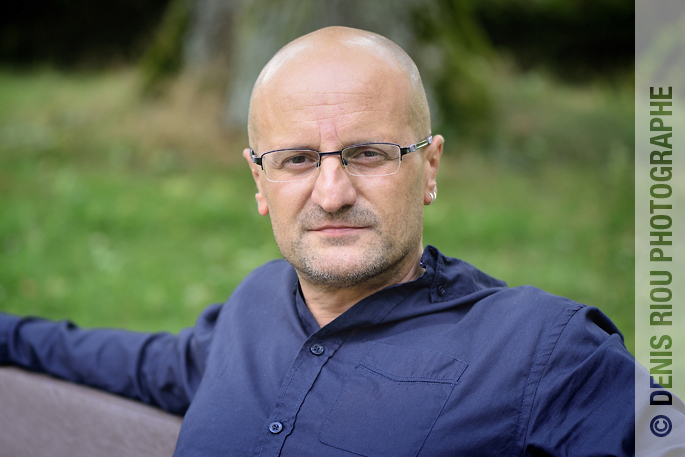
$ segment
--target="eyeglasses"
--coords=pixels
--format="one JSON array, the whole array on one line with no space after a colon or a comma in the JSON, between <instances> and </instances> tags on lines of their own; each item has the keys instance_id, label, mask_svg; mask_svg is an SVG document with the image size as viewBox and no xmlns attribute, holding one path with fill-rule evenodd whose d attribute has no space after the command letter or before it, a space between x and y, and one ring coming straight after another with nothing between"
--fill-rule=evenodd
<instances>
[{"instance_id":1,"label":"eyeglasses","mask_svg":"<svg viewBox=\"0 0 685 457\"><path fill-rule=\"evenodd\" d=\"M433 137L432 135L424 140L407 147L402 147L393 143L365 143L348 146L339 151L327 152L320 152L310 149L282 149L265 152L259 158L251 148L250 153L253 162L261 167L265 174L267 180L274 182L288 182L304 180L314 176L320 167L322 158L328 155L339 155L344 169L352 176L373 177L391 175L399 171L403 156L431 144Z\"/></svg>"}]
</instances>

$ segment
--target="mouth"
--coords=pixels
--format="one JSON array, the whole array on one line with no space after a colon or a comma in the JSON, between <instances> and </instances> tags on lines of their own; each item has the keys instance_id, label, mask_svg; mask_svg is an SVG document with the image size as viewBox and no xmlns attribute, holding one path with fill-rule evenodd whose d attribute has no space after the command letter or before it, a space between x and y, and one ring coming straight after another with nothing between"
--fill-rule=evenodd
<instances>
[{"instance_id":1,"label":"mouth","mask_svg":"<svg viewBox=\"0 0 685 457\"><path fill-rule=\"evenodd\" d=\"M364 230L368 229L370 227L362 226L357 226L341 224L327 224L318 226L309 229L310 232L314 232L325 236L336 237L352 235L357 234Z\"/></svg>"},{"instance_id":2,"label":"mouth","mask_svg":"<svg viewBox=\"0 0 685 457\"><path fill-rule=\"evenodd\" d=\"M317 207L313 207L308 211L304 213L300 221L302 231L323 240L327 240L335 244L346 243L351 242L371 231L375 231L378 224L377 218L373 212L355 205L356 206L343 208L335 213L327 213Z\"/></svg>"}]
</instances>

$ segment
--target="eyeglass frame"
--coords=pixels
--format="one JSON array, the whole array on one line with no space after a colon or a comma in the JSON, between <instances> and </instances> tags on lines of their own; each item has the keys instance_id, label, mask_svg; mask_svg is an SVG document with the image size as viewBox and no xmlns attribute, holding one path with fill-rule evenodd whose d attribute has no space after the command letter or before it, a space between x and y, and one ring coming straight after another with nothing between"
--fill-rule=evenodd
<instances>
[{"instance_id":1,"label":"eyeglass frame","mask_svg":"<svg viewBox=\"0 0 685 457\"><path fill-rule=\"evenodd\" d=\"M432 144L433 139L433 135L429 135L427 138L407 147L402 147L395 143L383 142L371 142L355 144L347 146L340 150L328 152L320 152L314 149L302 148L286 148L268 151L257 157L253 149L249 149L251 160L265 172L262 158L267 154L284 151L303 151L314 152L318 154L318 161L316 165L316 169L320 168L323 156L339 155L341 163L346 172L352 176L368 177L387 176L385 175L356 175L349 172L343 159L342 153L347 149L364 146L378 144L390 145L398 147L400 151L400 166L397 171L387 175L391 175L397 173L400 169L403 156L410 153ZM292 182L290 181L270 181L273 182ZM300 180L307 179L306 177Z\"/></svg>"}]
</instances>

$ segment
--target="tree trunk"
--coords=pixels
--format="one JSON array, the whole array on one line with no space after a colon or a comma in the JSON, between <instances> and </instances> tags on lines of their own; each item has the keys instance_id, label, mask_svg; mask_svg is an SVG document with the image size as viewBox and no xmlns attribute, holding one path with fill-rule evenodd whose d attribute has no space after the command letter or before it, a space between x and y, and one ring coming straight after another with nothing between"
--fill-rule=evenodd
<instances>
[{"instance_id":1,"label":"tree trunk","mask_svg":"<svg viewBox=\"0 0 685 457\"><path fill-rule=\"evenodd\" d=\"M325 26L340 25L364 29L386 36L405 49L416 62L422 74L433 113L439 118L441 112L449 114L451 110L444 110L446 104L465 105L463 94L477 94L476 105L488 106L487 93L483 88L484 83L472 75L477 53L489 49L469 9L457 4L452 0L256 0L194 0L193 17L186 40L185 57L186 67L192 71L218 76L226 82L226 97L225 120L230 128L245 129L251 90L260 70L280 47L297 37ZM444 7L447 14L441 14ZM472 106L468 111L473 115Z\"/></svg>"}]
</instances>

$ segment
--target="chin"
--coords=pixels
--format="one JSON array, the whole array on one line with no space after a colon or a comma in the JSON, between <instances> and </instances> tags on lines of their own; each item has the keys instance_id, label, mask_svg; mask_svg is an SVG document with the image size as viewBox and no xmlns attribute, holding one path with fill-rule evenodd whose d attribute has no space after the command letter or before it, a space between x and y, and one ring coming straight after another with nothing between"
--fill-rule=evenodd
<instances>
[{"instance_id":1,"label":"chin","mask_svg":"<svg viewBox=\"0 0 685 457\"><path fill-rule=\"evenodd\" d=\"M336 288L341 288L358 286L374 279L396 266L401 260L402 256L393 256L381 245L374 248L363 249L358 247L344 246L334 246L323 249L312 250L304 255L295 256L291 258L285 257L298 271L311 282L318 285Z\"/></svg>"}]
</instances>

